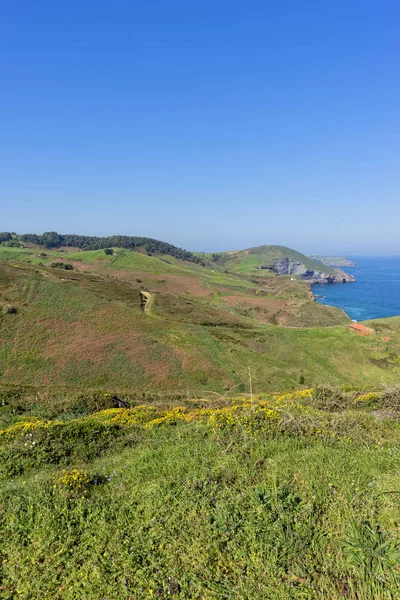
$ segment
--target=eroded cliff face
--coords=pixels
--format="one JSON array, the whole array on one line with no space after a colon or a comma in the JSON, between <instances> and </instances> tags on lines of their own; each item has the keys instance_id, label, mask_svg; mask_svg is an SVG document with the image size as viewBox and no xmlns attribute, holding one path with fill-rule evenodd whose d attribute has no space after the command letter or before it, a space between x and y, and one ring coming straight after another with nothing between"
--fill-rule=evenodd
<instances>
[{"instance_id":1,"label":"eroded cliff face","mask_svg":"<svg viewBox=\"0 0 400 600\"><path fill-rule=\"evenodd\" d=\"M322 271L312 270L308 269L303 263L290 258L286 258L282 259L278 259L274 261L273 270L280 275L295 275L310 283L348 283L356 281L352 275L351 275L338 268L332 269L330 273L326 273Z\"/></svg>"}]
</instances>

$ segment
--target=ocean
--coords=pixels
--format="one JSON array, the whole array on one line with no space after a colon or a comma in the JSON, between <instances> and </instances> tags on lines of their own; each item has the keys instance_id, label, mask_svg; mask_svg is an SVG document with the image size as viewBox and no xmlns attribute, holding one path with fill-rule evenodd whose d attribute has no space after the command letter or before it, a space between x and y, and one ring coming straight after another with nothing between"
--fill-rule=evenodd
<instances>
[{"instance_id":1,"label":"ocean","mask_svg":"<svg viewBox=\"0 0 400 600\"><path fill-rule=\"evenodd\" d=\"M349 257L358 267L344 267L343 270L354 275L357 283L343 284L312 285L313 294L323 296L316 301L341 308L353 319L358 321L395 316L400 316L400 256L376 256L364 257Z\"/></svg>"}]
</instances>

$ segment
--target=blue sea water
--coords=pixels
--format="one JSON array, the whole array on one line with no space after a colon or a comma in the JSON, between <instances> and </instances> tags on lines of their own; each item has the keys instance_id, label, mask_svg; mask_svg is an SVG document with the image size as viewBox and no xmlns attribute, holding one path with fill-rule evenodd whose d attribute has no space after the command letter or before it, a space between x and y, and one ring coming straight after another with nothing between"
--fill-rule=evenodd
<instances>
[{"instance_id":1,"label":"blue sea water","mask_svg":"<svg viewBox=\"0 0 400 600\"><path fill-rule=\"evenodd\" d=\"M354 320L359 321L400 315L400 256L382 256L364 257L349 257L358 266L342 268L347 272L353 274L356 279L356 283L344 284L334 284L312 285L313 294L324 296L316 301L341 308Z\"/></svg>"}]
</instances>

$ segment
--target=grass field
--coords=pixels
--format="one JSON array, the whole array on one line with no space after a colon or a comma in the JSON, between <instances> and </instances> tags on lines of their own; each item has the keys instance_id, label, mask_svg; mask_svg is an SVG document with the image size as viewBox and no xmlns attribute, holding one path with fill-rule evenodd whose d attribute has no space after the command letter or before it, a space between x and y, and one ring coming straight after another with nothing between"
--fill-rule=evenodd
<instances>
[{"instance_id":1,"label":"grass field","mask_svg":"<svg viewBox=\"0 0 400 600\"><path fill-rule=\"evenodd\" d=\"M400 588L399 477L400 441L398 419L400 404L398 388L374 393L344 392L323 388L276 396L187 399L182 406L156 401L143 407L134 402L131 408L111 408L117 401L115 394L102 394L49 397L48 393L31 395L10 389L1 391L0 468L0 597L7 600L40 598L108 600L152 598L217 599L333 599L375 600L398 597Z\"/></svg>"},{"instance_id":2,"label":"grass field","mask_svg":"<svg viewBox=\"0 0 400 600\"><path fill-rule=\"evenodd\" d=\"M102 251L82 252L0 247L0 598L75 600L198 599L257 600L316 599L383 600L400 598L399 474L400 442L400 390L396 385L400 376L400 317L370 322L376 334L363 338L348 331L349 318L342 311L313 302L306 283L254 269L268 258L264 251L216 260L205 256L205 267L168 256L153 256L116 248L110 257Z\"/></svg>"},{"instance_id":3,"label":"grass field","mask_svg":"<svg viewBox=\"0 0 400 600\"><path fill-rule=\"evenodd\" d=\"M396 382L400 374L400 320L396 318L378 321L372 325L378 333L370 338L360 338L347 330L348 318L339 310L311 302L305 283L282 277L269 278L263 285L262 291L249 279L195 265L187 268L171 257L167 267L179 272L158 274L151 272L128 270L128 280L117 276L118 269L105 268L99 271L68 271L30 264L23 261L4 261L0 268L0 304L3 308L0 313L0 382L13 382L69 386L73 388L115 387L138 390L187 393L191 395L207 390L221 392L233 386L239 391L248 391L250 367L255 391L260 392L296 388L300 381L312 386L326 382L337 385L362 385L366 387ZM143 313L139 291L145 285L151 296L151 310ZM140 261L158 261L163 266L161 259L141 255ZM99 262L96 253L79 253ZM15 307L16 313L7 313L7 305ZM157 281L157 289L152 287L151 281Z\"/></svg>"}]
</instances>

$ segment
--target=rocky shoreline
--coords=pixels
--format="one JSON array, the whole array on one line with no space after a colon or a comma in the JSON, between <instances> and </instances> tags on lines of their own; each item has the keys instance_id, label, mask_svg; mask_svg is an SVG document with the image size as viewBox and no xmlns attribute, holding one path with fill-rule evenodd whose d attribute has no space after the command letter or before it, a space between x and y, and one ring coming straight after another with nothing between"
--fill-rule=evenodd
<instances>
[{"instance_id":1,"label":"rocky shoreline","mask_svg":"<svg viewBox=\"0 0 400 600\"><path fill-rule=\"evenodd\" d=\"M271 269L278 275L293 275L297 276L311 284L340 283L351 283L355 282L354 276L338 268L331 268L328 273L307 268L303 263L290 258L276 259Z\"/></svg>"}]
</instances>

